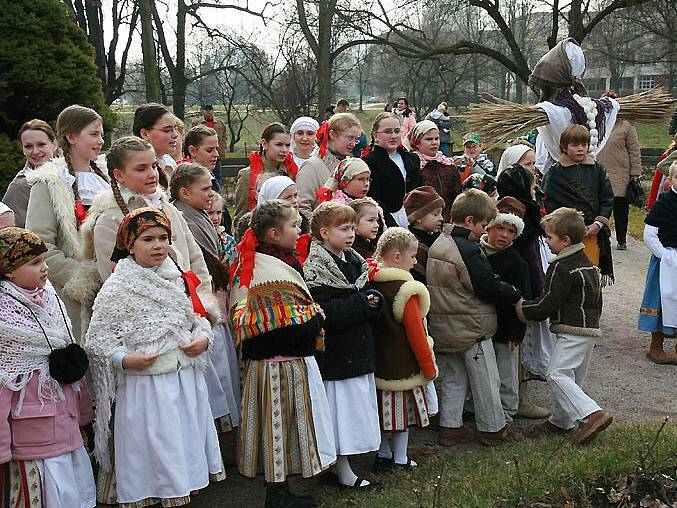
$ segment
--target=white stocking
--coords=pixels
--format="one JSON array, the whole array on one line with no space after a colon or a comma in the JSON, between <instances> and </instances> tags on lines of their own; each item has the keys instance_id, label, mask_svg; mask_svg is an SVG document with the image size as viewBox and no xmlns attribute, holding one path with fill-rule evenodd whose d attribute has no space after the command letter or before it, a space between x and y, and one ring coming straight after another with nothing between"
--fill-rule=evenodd
<instances>
[{"instance_id":1,"label":"white stocking","mask_svg":"<svg viewBox=\"0 0 677 508\"><path fill-rule=\"evenodd\" d=\"M338 456L336 463L336 471L338 476L339 482L344 485L353 486L357 478L351 467L347 456ZM360 487L368 486L371 483L366 480L363 480L359 486Z\"/></svg>"},{"instance_id":2,"label":"white stocking","mask_svg":"<svg viewBox=\"0 0 677 508\"><path fill-rule=\"evenodd\" d=\"M392 432L392 445L394 462L397 464L407 464L408 458L407 452L408 442L408 431L401 432ZM416 466L417 465L414 461L410 461L412 466Z\"/></svg>"}]
</instances>

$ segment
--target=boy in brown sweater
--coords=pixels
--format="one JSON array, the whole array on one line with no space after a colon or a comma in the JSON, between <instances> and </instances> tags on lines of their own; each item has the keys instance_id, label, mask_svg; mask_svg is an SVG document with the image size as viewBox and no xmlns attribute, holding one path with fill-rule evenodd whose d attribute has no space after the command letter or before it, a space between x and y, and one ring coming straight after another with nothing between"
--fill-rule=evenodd
<instances>
[{"instance_id":1,"label":"boy in brown sweater","mask_svg":"<svg viewBox=\"0 0 677 508\"><path fill-rule=\"evenodd\" d=\"M550 318L550 330L558 336L546 377L553 394L555 404L549 420L533 429L536 435L544 434L559 435L568 434L578 425L571 438L577 444L587 443L611 424L613 418L582 390L596 340L600 336L601 290L599 271L584 253L583 239L585 232L585 224L582 213L572 208L559 208L542 219L542 224L547 235L547 242L552 252L557 255L548 268L544 291L538 298L528 301L520 301L517 305L518 315L524 320L538 321Z\"/></svg>"}]
</instances>

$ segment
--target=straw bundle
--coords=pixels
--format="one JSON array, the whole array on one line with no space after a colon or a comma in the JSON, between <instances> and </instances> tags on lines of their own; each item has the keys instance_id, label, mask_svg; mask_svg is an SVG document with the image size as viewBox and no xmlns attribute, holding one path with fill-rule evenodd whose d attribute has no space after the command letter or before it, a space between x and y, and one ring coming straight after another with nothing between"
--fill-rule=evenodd
<instances>
[{"instance_id":1,"label":"straw bundle","mask_svg":"<svg viewBox=\"0 0 677 508\"><path fill-rule=\"evenodd\" d=\"M528 130L549 124L547 113L534 105L517 104L489 95L483 104L470 104L467 112L464 116L465 120L472 130L478 131L485 142L493 144L502 143ZM653 122L670 118L677 104L677 100L663 88L655 88L644 92L617 99L621 106L617 117L634 123Z\"/></svg>"}]
</instances>

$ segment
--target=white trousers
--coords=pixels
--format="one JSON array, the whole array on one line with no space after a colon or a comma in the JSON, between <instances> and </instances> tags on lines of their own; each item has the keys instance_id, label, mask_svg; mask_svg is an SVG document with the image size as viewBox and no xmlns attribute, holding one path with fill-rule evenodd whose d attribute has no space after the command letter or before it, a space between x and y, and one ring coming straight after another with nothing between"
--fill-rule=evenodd
<instances>
[{"instance_id":1,"label":"white trousers","mask_svg":"<svg viewBox=\"0 0 677 508\"><path fill-rule=\"evenodd\" d=\"M474 345L467 351L463 353L441 354L437 355L441 393L440 408L440 426L445 427L458 428L463 425L462 415L467 389L469 384L472 390L475 410L475 421L478 430L482 432L499 432L506 424L505 417L500 395L500 381L492 339L488 338Z\"/></svg>"},{"instance_id":2,"label":"white trousers","mask_svg":"<svg viewBox=\"0 0 677 508\"><path fill-rule=\"evenodd\" d=\"M558 333L546 378L554 397L554 407L549 420L552 424L564 429L570 429L587 416L602 408L584 392L582 388L591 359L592 354L597 338L562 333Z\"/></svg>"},{"instance_id":3,"label":"white trousers","mask_svg":"<svg viewBox=\"0 0 677 508\"><path fill-rule=\"evenodd\" d=\"M507 343L493 342L497 366L500 382L500 388L499 392L505 418L507 424L511 424L518 410L519 404L519 381L518 376L519 348L515 347L511 352L509 349Z\"/></svg>"}]
</instances>

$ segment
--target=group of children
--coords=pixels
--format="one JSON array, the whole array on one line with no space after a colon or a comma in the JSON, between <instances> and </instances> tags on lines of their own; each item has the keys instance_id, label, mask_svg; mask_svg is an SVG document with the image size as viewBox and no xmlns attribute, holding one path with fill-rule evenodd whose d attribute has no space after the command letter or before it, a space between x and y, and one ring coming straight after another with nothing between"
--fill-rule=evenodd
<instances>
[{"instance_id":1,"label":"group of children","mask_svg":"<svg viewBox=\"0 0 677 508\"><path fill-rule=\"evenodd\" d=\"M534 216L519 197L504 196L499 202L479 189L464 190L450 206L450 224L443 224L444 199L429 185L408 192L402 206L410 228L385 227L383 209L367 195L372 170L361 159L345 158L335 166L308 224L303 226L294 181L285 175L273 176L253 189L256 206L240 220L239 245L221 226L224 201L213 191L210 171L190 160L173 169L166 194L160 188L155 152L149 142L134 136L115 141L106 157L107 172L94 173L111 185L93 197L75 191L75 201L87 199L87 213L72 219L85 241L81 258L57 249L58 235L45 242L36 230L9 227L0 230L0 464L9 462L11 507L30 501L32 480L41 494L36 506L95 506L96 499L126 507L185 505L193 493L225 477L218 434L237 428L237 466L243 476L265 475L267 506L316 506L311 497L290 493L286 478L297 473L306 479L332 468L337 486L366 491L379 485L354 471L349 457L375 451L374 473L417 467L407 452L410 426L426 427L439 411L440 443L447 446L476 439L463 424L463 409L473 410L480 443L490 446L526 438L511 426L519 401L518 350L528 322L548 319L557 339L546 377L555 401L551 417L530 432L534 435L568 435L574 443L586 444L613 421L581 388L600 329L601 283L599 272L584 251L590 228L580 211L559 205L540 221L553 256L541 292L530 281L529 261L515 243ZM662 195L648 220L662 274L671 273L675 240L671 221L677 166L669 172L674 192ZM52 250L78 270L96 274L84 296L52 285L45 259ZM99 159L95 142L75 148L64 164L94 166ZM79 427L93 423L93 453L99 470L97 486ZM79 303L80 336L74 331L62 293ZM674 301L672 290L660 280L663 309ZM677 325L666 311L663 326ZM585 163L572 148L571 161ZM309 244L298 241L303 227ZM58 161L48 174L59 174ZM55 183L42 175L46 188ZM83 181L75 171L74 186Z\"/></svg>"}]
</instances>

